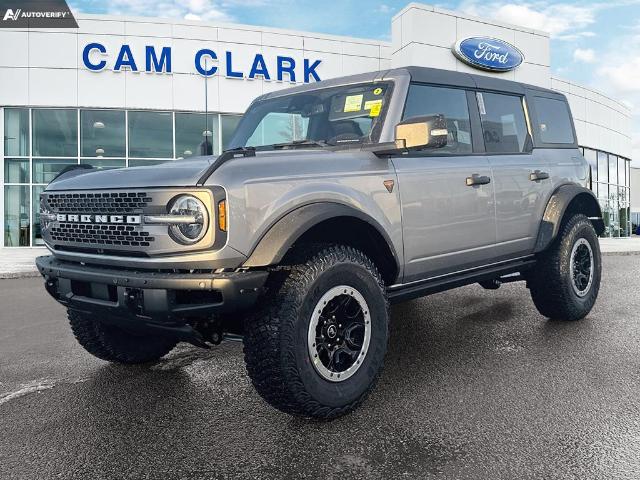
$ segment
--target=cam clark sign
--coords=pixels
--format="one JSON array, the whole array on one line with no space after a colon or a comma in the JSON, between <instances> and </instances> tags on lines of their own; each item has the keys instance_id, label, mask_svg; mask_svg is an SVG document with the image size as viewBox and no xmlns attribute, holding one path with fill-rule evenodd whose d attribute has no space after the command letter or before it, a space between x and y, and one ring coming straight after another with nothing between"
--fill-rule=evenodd
<instances>
[{"instance_id":1,"label":"cam clark sign","mask_svg":"<svg viewBox=\"0 0 640 480\"><path fill-rule=\"evenodd\" d=\"M277 55L272 58L267 58L260 53L244 56L242 60L235 57L233 50L218 51L208 48L201 48L194 52L191 63L195 72L203 76L221 75L227 78L241 79L245 78L284 81L295 83L302 82L321 81L317 70L322 61L318 59L313 60L305 58L300 62L291 57ZM93 42L85 45L82 52L82 60L85 67L91 71L98 72L108 69L118 72L123 71L169 74L173 73L173 52L171 47L144 46L144 51L138 50L135 55L130 45L124 44L114 51L109 51L103 43Z\"/></svg>"}]
</instances>

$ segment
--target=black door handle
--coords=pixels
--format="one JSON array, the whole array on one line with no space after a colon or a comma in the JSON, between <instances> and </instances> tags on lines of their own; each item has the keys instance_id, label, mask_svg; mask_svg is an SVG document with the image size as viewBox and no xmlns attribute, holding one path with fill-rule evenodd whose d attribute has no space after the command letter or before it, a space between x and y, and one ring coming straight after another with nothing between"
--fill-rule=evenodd
<instances>
[{"instance_id":1,"label":"black door handle","mask_svg":"<svg viewBox=\"0 0 640 480\"><path fill-rule=\"evenodd\" d=\"M530 173L530 180L538 182L538 181L545 180L549 178L549 173L538 170L534 170L536 171Z\"/></svg>"},{"instance_id":2,"label":"black door handle","mask_svg":"<svg viewBox=\"0 0 640 480\"><path fill-rule=\"evenodd\" d=\"M466 185L469 186L473 186L489 184L491 181L490 177L486 176L482 176L477 174L473 174L472 176L466 178Z\"/></svg>"}]
</instances>

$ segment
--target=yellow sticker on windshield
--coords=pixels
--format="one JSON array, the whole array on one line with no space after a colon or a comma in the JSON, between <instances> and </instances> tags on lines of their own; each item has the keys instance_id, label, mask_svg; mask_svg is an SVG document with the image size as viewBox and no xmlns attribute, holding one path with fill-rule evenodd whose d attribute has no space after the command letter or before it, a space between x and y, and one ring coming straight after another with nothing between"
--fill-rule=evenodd
<instances>
[{"instance_id":1,"label":"yellow sticker on windshield","mask_svg":"<svg viewBox=\"0 0 640 480\"><path fill-rule=\"evenodd\" d=\"M369 116L371 117L375 117L379 116L381 111L382 105L382 100L370 100L372 101L367 101L364 108L365 110L369 110Z\"/></svg>"},{"instance_id":2,"label":"yellow sticker on windshield","mask_svg":"<svg viewBox=\"0 0 640 480\"><path fill-rule=\"evenodd\" d=\"M362 108L362 104L364 95L360 94L361 95L357 95L347 96L345 99L344 112L359 112Z\"/></svg>"},{"instance_id":3,"label":"yellow sticker on windshield","mask_svg":"<svg viewBox=\"0 0 640 480\"><path fill-rule=\"evenodd\" d=\"M374 88L373 94L376 95L381 95L383 91L383 89L381 88L376 88L375 90Z\"/></svg>"}]
</instances>

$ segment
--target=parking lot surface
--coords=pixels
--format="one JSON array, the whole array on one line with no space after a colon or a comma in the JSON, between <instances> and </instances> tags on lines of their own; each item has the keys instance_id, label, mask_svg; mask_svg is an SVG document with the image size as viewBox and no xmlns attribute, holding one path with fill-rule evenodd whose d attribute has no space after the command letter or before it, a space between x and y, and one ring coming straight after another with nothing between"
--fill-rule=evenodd
<instances>
[{"instance_id":1,"label":"parking lot surface","mask_svg":"<svg viewBox=\"0 0 640 480\"><path fill-rule=\"evenodd\" d=\"M365 478L522 479L526 478L637 479L640 473L640 256L605 256L604 277L599 300L590 316L581 322L565 323L545 320L536 312L524 284L510 284L489 292L476 285L393 306L390 344L385 369L376 389L360 409L348 416L329 423L290 417L268 407L253 390L244 370L241 343L227 343L208 351L182 345L160 362L149 366L127 367L111 365L91 357L73 340L63 309L45 294L39 278L0 281L0 479L76 478L81 479L328 478Z\"/></svg>"}]
</instances>

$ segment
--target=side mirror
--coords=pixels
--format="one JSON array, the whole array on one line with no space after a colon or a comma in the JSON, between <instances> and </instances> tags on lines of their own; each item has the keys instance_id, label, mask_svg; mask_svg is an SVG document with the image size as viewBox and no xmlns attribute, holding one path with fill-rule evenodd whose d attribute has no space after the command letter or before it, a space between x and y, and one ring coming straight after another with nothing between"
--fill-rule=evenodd
<instances>
[{"instance_id":1,"label":"side mirror","mask_svg":"<svg viewBox=\"0 0 640 480\"><path fill-rule=\"evenodd\" d=\"M441 148L447 145L448 137L447 123L444 115L438 114L436 115L413 117L404 120L396 126L395 137L396 147L400 149L414 149Z\"/></svg>"}]
</instances>

